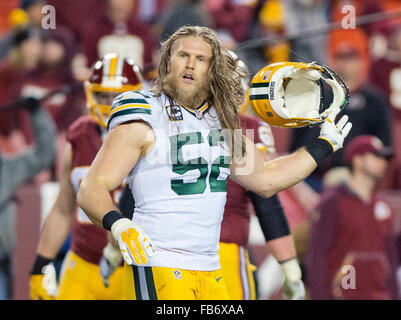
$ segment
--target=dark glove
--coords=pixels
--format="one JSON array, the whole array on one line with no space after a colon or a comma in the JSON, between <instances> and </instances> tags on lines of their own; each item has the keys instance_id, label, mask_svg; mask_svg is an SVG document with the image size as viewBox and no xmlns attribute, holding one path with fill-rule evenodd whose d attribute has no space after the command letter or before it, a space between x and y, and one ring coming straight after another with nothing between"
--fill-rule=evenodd
<instances>
[{"instance_id":1,"label":"dark glove","mask_svg":"<svg viewBox=\"0 0 401 320\"><path fill-rule=\"evenodd\" d=\"M40 108L40 101L37 99L33 97L25 97L27 98L23 98L21 102L22 106L30 112L34 112Z\"/></svg>"}]
</instances>

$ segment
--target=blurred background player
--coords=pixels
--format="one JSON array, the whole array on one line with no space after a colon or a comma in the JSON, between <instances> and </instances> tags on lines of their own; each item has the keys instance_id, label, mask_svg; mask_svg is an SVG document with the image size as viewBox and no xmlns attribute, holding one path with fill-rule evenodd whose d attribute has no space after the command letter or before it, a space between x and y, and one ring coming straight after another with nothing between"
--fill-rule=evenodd
<instances>
[{"instance_id":1,"label":"blurred background player","mask_svg":"<svg viewBox=\"0 0 401 320\"><path fill-rule=\"evenodd\" d=\"M107 232L93 225L81 209L77 207L76 196L80 182L86 173L102 143L102 139L106 132L106 124L113 99L122 92L139 89L141 85L140 68L131 60L115 54L107 54L103 59L96 62L90 79L85 85L88 106L90 107L90 115L86 115L79 118L68 128L67 139L70 145L66 149L64 160L64 169L59 193L55 203L44 223L37 250L37 257L32 270L31 281L31 298L36 299L45 299L54 298L45 290L43 279L47 276L44 267L51 263L56 256L72 229L71 247L64 262L57 299L122 299L121 278L123 270L117 270L112 277L102 282L101 272L98 263L102 261L102 273L107 272L108 265L117 268L120 264L122 259L118 248L114 248L112 244L107 245ZM115 200L118 195L118 189L113 192Z\"/></svg>"},{"instance_id":2,"label":"blurred background player","mask_svg":"<svg viewBox=\"0 0 401 320\"><path fill-rule=\"evenodd\" d=\"M236 183L229 179L227 183L227 198L221 230L219 255L224 280L230 295L232 299L256 299L256 291L252 272L256 269L250 262L247 248L250 228L250 211L248 205L250 199L266 240L269 251L280 264L285 278L283 290L287 299L304 299L305 291L302 281L302 273L296 258L296 251L287 220L280 202L278 195L268 198L264 198L252 192L248 191ZM274 154L274 140L269 126L257 119L249 116L241 115L241 124L244 129L254 130L254 141L264 153Z\"/></svg>"},{"instance_id":3,"label":"blurred background player","mask_svg":"<svg viewBox=\"0 0 401 320\"><path fill-rule=\"evenodd\" d=\"M219 254L223 277L231 298L237 300L243 300L256 299L256 292L253 272L256 268L250 263L249 256L247 249L250 229L250 218L249 201L250 199L266 240L268 249L280 264L285 278L284 287L285 297L289 299L303 299L305 294L304 286L301 279L302 277L301 270L296 259L296 251L287 220L280 202L278 195L268 198L264 198L253 192L250 192L230 179L227 182L227 199L221 229ZM257 118L240 114L241 127L245 130L249 130L258 149L266 155L266 161L275 154L274 138L269 125ZM237 60L237 69L242 78L243 91L247 92L250 80L247 66L231 52L230 52ZM246 98L244 104L239 110L245 110L250 99Z\"/></svg>"},{"instance_id":4,"label":"blurred background player","mask_svg":"<svg viewBox=\"0 0 401 320\"><path fill-rule=\"evenodd\" d=\"M11 285L13 269L12 256L16 241L15 237L16 231L16 202L15 195L17 188L33 178L38 173L52 165L56 154L56 149L54 137L56 131L55 126L51 118L46 111L40 108L40 103L35 99L31 98L27 98L22 101L24 109L28 110L33 130L35 142L32 147L20 153L11 156L1 152L3 148L0 148L0 299L8 299L11 295Z\"/></svg>"},{"instance_id":5,"label":"blurred background player","mask_svg":"<svg viewBox=\"0 0 401 320\"><path fill-rule=\"evenodd\" d=\"M384 146L377 137L369 135L361 135L350 141L345 150L345 160L351 169L351 176L343 183L335 187L326 189L323 193L319 204L313 216L307 263L311 299L342 299L349 300L372 299L376 300L399 299L395 277L396 263L392 233L393 227L393 213L389 204L379 197L375 188L379 179L383 176L387 167L387 159L392 156L392 149Z\"/></svg>"}]
</instances>

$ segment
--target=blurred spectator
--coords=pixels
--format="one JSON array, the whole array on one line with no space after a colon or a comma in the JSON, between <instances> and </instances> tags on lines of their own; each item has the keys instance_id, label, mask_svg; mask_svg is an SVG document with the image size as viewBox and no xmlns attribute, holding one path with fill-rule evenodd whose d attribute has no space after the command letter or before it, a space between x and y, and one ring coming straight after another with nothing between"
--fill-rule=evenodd
<instances>
[{"instance_id":1,"label":"blurred spectator","mask_svg":"<svg viewBox=\"0 0 401 320\"><path fill-rule=\"evenodd\" d=\"M64 26L70 29L74 34L77 43L81 43L82 39L81 38L85 24L88 20L88 16L91 19L99 18L103 13L108 2L104 0L67 0L69 1L61 0L47 0L48 4L54 6L56 10L56 16L57 26ZM134 0L133 3L131 13L140 20L152 25L158 21L161 15L167 7L169 0Z\"/></svg>"},{"instance_id":2,"label":"blurred spectator","mask_svg":"<svg viewBox=\"0 0 401 320\"><path fill-rule=\"evenodd\" d=\"M286 11L281 1L275 0L267 0L264 4L258 14L258 27L257 31L259 37L267 38L272 37L285 37L288 31L285 24L286 18ZM273 63L283 61L289 61L290 52L289 51L289 42L282 40L276 43L274 42L265 48L264 49L264 53L267 59Z\"/></svg>"},{"instance_id":3,"label":"blurred spectator","mask_svg":"<svg viewBox=\"0 0 401 320\"><path fill-rule=\"evenodd\" d=\"M352 140L346 148L345 154L346 162L351 167L351 176L342 184L336 187L325 189L312 221L307 263L308 273L308 281L311 299L398 299L398 291L395 279L396 260L392 251L394 238L392 232L392 208L376 194L375 187L377 182L383 175L387 166L386 158L391 157L392 149L384 146L378 138L370 135L362 135Z\"/></svg>"},{"instance_id":4,"label":"blurred spectator","mask_svg":"<svg viewBox=\"0 0 401 320\"><path fill-rule=\"evenodd\" d=\"M400 18L396 19L385 19L384 16L381 20L369 23L365 23L359 27L348 29L341 29L332 33L330 37L330 46L335 47L337 42L348 41L354 41L355 44L362 43L369 46L369 56L364 57L369 63L369 60L382 57L386 51L388 34L394 24L400 24ZM359 18L362 16L374 15L378 18L377 14L382 14L387 11L396 10L401 8L401 1L397 0L385 0L381 1L371 0L337 0L332 2L330 15L333 21L349 22L348 16L352 13L344 6L351 6L355 9L356 17L355 22L357 23ZM366 36L367 40L355 39L353 31L358 31L364 33ZM344 8L348 10L343 11Z\"/></svg>"},{"instance_id":5,"label":"blurred spectator","mask_svg":"<svg viewBox=\"0 0 401 320\"><path fill-rule=\"evenodd\" d=\"M17 188L30 180L41 171L51 165L54 159L56 152L54 140L55 134L55 129L52 121L45 111L40 109L39 103L36 99L30 98L24 100L23 104L25 108L29 110L29 115L33 129L35 138L35 142L34 146L24 152L10 157L0 153L0 299L7 299L10 297L12 268L12 263L11 258L15 243L16 204L15 195Z\"/></svg>"},{"instance_id":6,"label":"blurred spectator","mask_svg":"<svg viewBox=\"0 0 401 320\"><path fill-rule=\"evenodd\" d=\"M71 62L74 52L74 39L72 33L66 28L60 26L55 29L48 32L44 40L42 53L39 65L33 70L25 75L21 84L20 93L21 97L30 96L40 99L53 91L61 88L62 86L74 84L75 81L71 69ZM44 102L43 106L48 109L56 124L58 132L64 131L73 121L83 113L82 106L76 95L68 95L61 93L54 96Z\"/></svg>"},{"instance_id":7,"label":"blurred spectator","mask_svg":"<svg viewBox=\"0 0 401 320\"><path fill-rule=\"evenodd\" d=\"M134 0L105 0L106 4L105 8L100 16L90 20L83 25L82 36L82 47L83 53L87 60L85 66L90 67L98 59L108 53L113 52L132 58L142 69L148 64L152 64L152 56L155 42L149 25L134 16L133 12Z\"/></svg>"},{"instance_id":8,"label":"blurred spectator","mask_svg":"<svg viewBox=\"0 0 401 320\"><path fill-rule=\"evenodd\" d=\"M249 39L250 33L250 28L253 21L255 6L258 2L254 0L204 0L205 10L211 15L213 27L217 30L225 30L229 32L237 42L240 42Z\"/></svg>"},{"instance_id":9,"label":"blurred spectator","mask_svg":"<svg viewBox=\"0 0 401 320\"><path fill-rule=\"evenodd\" d=\"M42 20L44 16L42 13L42 7L46 5L48 1L42 0L20 0L20 8L12 11L9 17L9 22L11 31L5 35L3 37L0 41L0 59L5 58L8 54L13 44L10 42L13 30L18 27L25 27L29 29L33 33L37 33L44 34L48 30L42 29Z\"/></svg>"},{"instance_id":10,"label":"blurred spectator","mask_svg":"<svg viewBox=\"0 0 401 320\"><path fill-rule=\"evenodd\" d=\"M160 18L165 9L168 9L169 4L170 0L136 0L134 6L134 14L142 20L150 24L156 23Z\"/></svg>"},{"instance_id":11,"label":"blurred spectator","mask_svg":"<svg viewBox=\"0 0 401 320\"><path fill-rule=\"evenodd\" d=\"M393 29L388 41L388 47L385 56L372 63L372 66L370 72L370 82L382 90L389 97L391 109L389 107L392 116L393 134L394 143L396 156L395 159L399 172L398 180L401 180L401 24ZM398 188L401 188L401 181L399 181Z\"/></svg>"},{"instance_id":12,"label":"blurred spectator","mask_svg":"<svg viewBox=\"0 0 401 320\"><path fill-rule=\"evenodd\" d=\"M68 28L72 32L77 43L81 43L81 38L83 27L88 20L89 19L93 19L101 15L104 10L106 0L67 0L69 1L61 0L47 0L48 4L54 6L56 13L56 24L57 28L61 26Z\"/></svg>"},{"instance_id":13,"label":"blurred spectator","mask_svg":"<svg viewBox=\"0 0 401 320\"><path fill-rule=\"evenodd\" d=\"M329 18L327 14L329 9L329 1L317 0L284 0L283 3L285 10L285 25L288 35L299 34L306 30L329 23ZM304 39L296 40L291 43L292 56L290 61L316 61L320 63L326 64L327 60L328 34L321 34Z\"/></svg>"},{"instance_id":14,"label":"blurred spectator","mask_svg":"<svg viewBox=\"0 0 401 320\"><path fill-rule=\"evenodd\" d=\"M0 105L4 105L12 102L18 98L18 86L25 73L35 68L38 64L43 46L42 41L37 34L28 29L24 29L16 28L12 35L12 40L13 46L7 58L0 62ZM25 144L22 134L17 130L19 127L19 112L0 112L0 129L1 145L3 149L8 152L20 151Z\"/></svg>"},{"instance_id":15,"label":"blurred spectator","mask_svg":"<svg viewBox=\"0 0 401 320\"><path fill-rule=\"evenodd\" d=\"M267 0L261 7L256 16L256 25L252 26L251 34L253 39L256 39L255 42L251 40L249 46L245 41L245 44L238 44L237 53L246 63L249 68L251 77L259 71L260 69L269 64L281 61L289 61L290 56L289 43L286 41L281 40L286 34L285 23L285 15L284 8L281 2L277 0ZM267 39L271 40L269 44L259 44L257 41L261 39Z\"/></svg>"},{"instance_id":16,"label":"blurred spectator","mask_svg":"<svg viewBox=\"0 0 401 320\"><path fill-rule=\"evenodd\" d=\"M349 87L350 93L349 106L341 113L349 115L349 121L354 125L344 142L345 147L350 140L359 135L368 134L374 135L380 138L386 146L392 146L392 134L388 103L387 99L380 91L368 84L365 77L360 77L365 67L361 58L362 54L357 47L350 43L340 43L334 51L333 68L343 79ZM330 168L344 165L344 151L341 149L330 157L313 173L312 177L317 178L315 187L320 190L321 184L320 177ZM318 136L319 128L301 128L299 129L294 129L290 149L294 150L300 147L304 143L308 143Z\"/></svg>"},{"instance_id":17,"label":"blurred spectator","mask_svg":"<svg viewBox=\"0 0 401 320\"><path fill-rule=\"evenodd\" d=\"M346 15L351 12L344 6L352 6L355 10L356 17L358 20L358 17L382 12L385 10L384 1L370 0L334 0L332 2L331 9L329 14L333 22L334 21L342 21ZM361 28L369 37L383 29L387 27L389 22L386 20L382 20L362 25Z\"/></svg>"},{"instance_id":18,"label":"blurred spectator","mask_svg":"<svg viewBox=\"0 0 401 320\"><path fill-rule=\"evenodd\" d=\"M82 86L75 82L71 69L71 61L74 51L74 39L72 33L67 29L59 25L57 28L48 32L45 37L43 47L41 59L39 65L33 70L25 74L22 78L19 93L21 97L31 96L40 99L45 99L42 103L43 107L47 109L55 122L57 129L57 144L59 150L63 150L66 142L65 137L66 130L71 123L80 116L85 113L85 106ZM61 173L62 163L62 155L58 154L57 160L51 172L38 178L38 182L42 182L46 180L57 180ZM28 143L32 142L32 129L26 115L22 115L21 126Z\"/></svg>"},{"instance_id":19,"label":"blurred spectator","mask_svg":"<svg viewBox=\"0 0 401 320\"><path fill-rule=\"evenodd\" d=\"M161 41L165 40L176 31L179 27L187 25L209 26L210 24L209 18L205 11L204 12L200 5L200 0L170 0L168 8L162 14L158 23L159 32Z\"/></svg>"},{"instance_id":20,"label":"blurred spectator","mask_svg":"<svg viewBox=\"0 0 401 320\"><path fill-rule=\"evenodd\" d=\"M21 0L21 8L26 11L26 12L28 16L29 26L34 29L40 30L44 30L42 27L42 20L44 16L42 12L42 8L46 5L47 5L47 0Z\"/></svg>"},{"instance_id":21,"label":"blurred spectator","mask_svg":"<svg viewBox=\"0 0 401 320\"><path fill-rule=\"evenodd\" d=\"M0 42L0 60L6 58L14 45L14 34L17 30L25 27L28 23L28 17L25 11L19 8L18 8L11 11L8 18L9 26L9 31L2 35Z\"/></svg>"}]
</instances>

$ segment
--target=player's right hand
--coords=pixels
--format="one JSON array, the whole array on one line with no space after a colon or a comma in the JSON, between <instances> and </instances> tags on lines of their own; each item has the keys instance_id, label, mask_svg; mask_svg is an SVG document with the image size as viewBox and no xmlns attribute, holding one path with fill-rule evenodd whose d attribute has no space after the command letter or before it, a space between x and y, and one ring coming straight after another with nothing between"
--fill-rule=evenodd
<instances>
[{"instance_id":1,"label":"player's right hand","mask_svg":"<svg viewBox=\"0 0 401 320\"><path fill-rule=\"evenodd\" d=\"M318 138L323 139L329 142L333 149L333 153L343 147L344 140L350 131L352 127L352 123L348 121L348 115L343 115L337 123L335 123L335 119L339 112L341 111L340 108L335 108L331 110L328 116L320 126L321 128L320 134Z\"/></svg>"},{"instance_id":2,"label":"player's right hand","mask_svg":"<svg viewBox=\"0 0 401 320\"><path fill-rule=\"evenodd\" d=\"M111 230L113 236L117 241L119 245L121 253L125 262L129 265L139 265L148 263L148 258L152 257L154 253L154 248L152 244L150 239L141 227L129 219L127 218L122 218L113 223Z\"/></svg>"},{"instance_id":3,"label":"player's right hand","mask_svg":"<svg viewBox=\"0 0 401 320\"><path fill-rule=\"evenodd\" d=\"M43 266L41 273L37 274L30 274L30 295L32 300L54 300L57 292L57 285L56 272L53 263Z\"/></svg>"}]
</instances>

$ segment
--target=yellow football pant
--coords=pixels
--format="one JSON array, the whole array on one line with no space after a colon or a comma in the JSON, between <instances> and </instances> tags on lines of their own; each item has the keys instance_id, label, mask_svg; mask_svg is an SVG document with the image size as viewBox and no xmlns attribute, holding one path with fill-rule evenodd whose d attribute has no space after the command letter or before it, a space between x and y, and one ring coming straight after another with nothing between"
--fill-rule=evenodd
<instances>
[{"instance_id":1,"label":"yellow football pant","mask_svg":"<svg viewBox=\"0 0 401 320\"><path fill-rule=\"evenodd\" d=\"M212 271L196 271L173 268L161 267L149 267L133 266L124 264L124 289L126 299L135 300L225 300L229 299L222 275L220 270Z\"/></svg>"},{"instance_id":2,"label":"yellow football pant","mask_svg":"<svg viewBox=\"0 0 401 320\"><path fill-rule=\"evenodd\" d=\"M220 242L220 248L219 252L221 269L229 295L234 300L256 300L256 292L253 272L257 268L250 263L248 253L246 249L234 243L226 243Z\"/></svg>"},{"instance_id":3,"label":"yellow football pant","mask_svg":"<svg viewBox=\"0 0 401 320\"><path fill-rule=\"evenodd\" d=\"M65 259L61 276L57 298L59 300L120 300L124 299L123 289L123 267L119 267L111 276L109 280L109 286L107 289L104 285L101 278L99 265L90 263L81 258L71 251L69 251Z\"/></svg>"}]
</instances>

